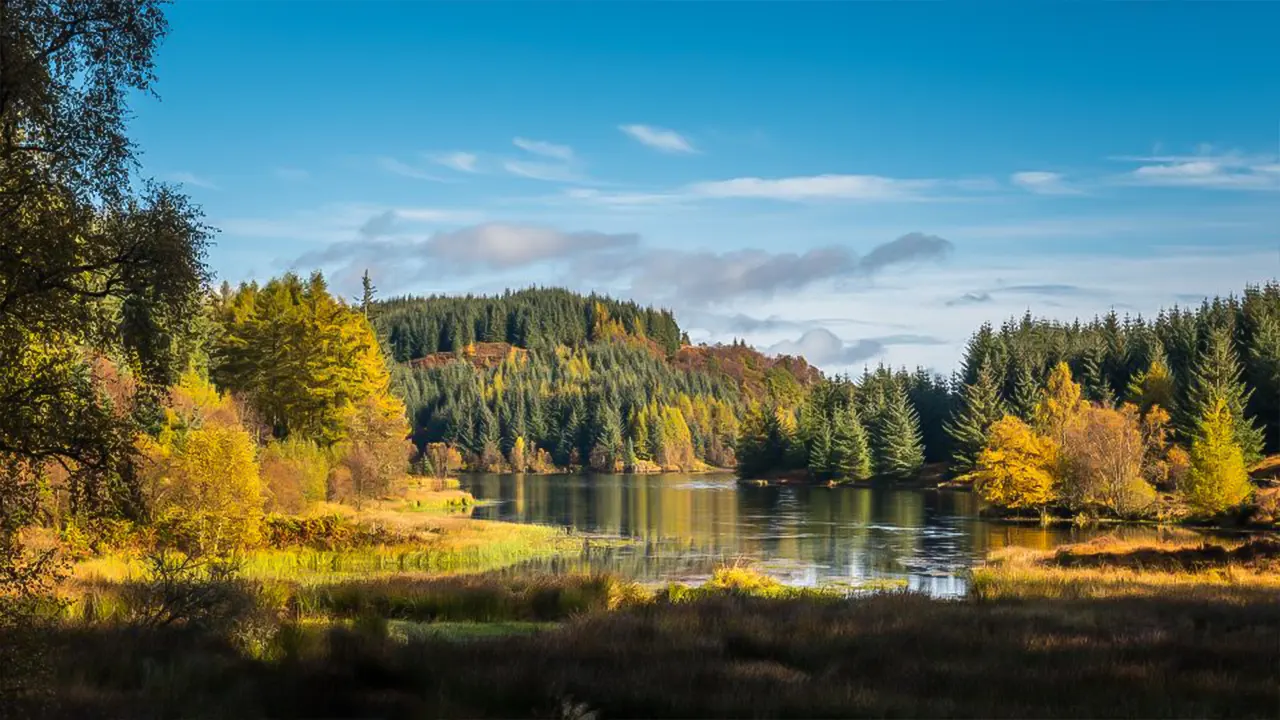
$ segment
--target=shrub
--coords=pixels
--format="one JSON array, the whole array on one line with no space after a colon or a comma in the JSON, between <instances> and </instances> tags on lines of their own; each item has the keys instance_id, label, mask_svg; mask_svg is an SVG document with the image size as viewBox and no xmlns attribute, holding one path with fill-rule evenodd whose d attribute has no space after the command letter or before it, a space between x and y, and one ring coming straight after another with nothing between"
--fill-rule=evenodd
<instances>
[{"instance_id":1,"label":"shrub","mask_svg":"<svg viewBox=\"0 0 1280 720\"><path fill-rule=\"evenodd\" d=\"M1147 450L1135 406L1127 405L1119 410L1102 407L1089 407L1080 411L1065 430L1061 449L1063 472L1059 485L1061 497L1072 510L1101 508L1122 516L1134 515L1148 508L1155 500L1154 488L1143 478L1143 461Z\"/></svg>"},{"instance_id":2,"label":"shrub","mask_svg":"<svg viewBox=\"0 0 1280 720\"><path fill-rule=\"evenodd\" d=\"M330 461L327 453L314 443L303 440L289 439L268 444L262 451L259 464L269 511L298 513L304 511L308 504L323 501L326 497Z\"/></svg>"},{"instance_id":3,"label":"shrub","mask_svg":"<svg viewBox=\"0 0 1280 720\"><path fill-rule=\"evenodd\" d=\"M248 433L239 427L210 426L188 431L164 444L143 441L150 462L147 470L150 499L160 524L168 527L184 540L184 549L214 555L250 546L257 542L262 503L261 481L254 455L254 443Z\"/></svg>"},{"instance_id":4,"label":"shrub","mask_svg":"<svg viewBox=\"0 0 1280 720\"><path fill-rule=\"evenodd\" d=\"M335 483L331 477L330 488L340 494L330 493L334 499L354 501L388 496L398 489L405 477L413 445L407 440L408 433L403 404L388 398L371 398L360 401L352 406L346 416L346 439L336 447L338 458L335 470L341 471Z\"/></svg>"}]
</instances>

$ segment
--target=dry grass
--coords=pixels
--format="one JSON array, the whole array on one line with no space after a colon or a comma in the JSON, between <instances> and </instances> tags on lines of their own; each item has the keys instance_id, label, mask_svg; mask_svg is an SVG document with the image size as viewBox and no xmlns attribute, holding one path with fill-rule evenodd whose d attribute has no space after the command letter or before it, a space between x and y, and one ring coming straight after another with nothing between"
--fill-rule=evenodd
<instances>
[{"instance_id":1,"label":"dry grass","mask_svg":"<svg viewBox=\"0 0 1280 720\"><path fill-rule=\"evenodd\" d=\"M999 551L972 573L971 595L978 600L1046 598L1090 599L1124 597L1178 597L1241 602L1269 592L1280 600L1280 541L1266 536L1247 541L1213 541L1174 539L1157 544L1100 538L1088 543L1062 547L1051 553L1012 547Z\"/></svg>"},{"instance_id":2,"label":"dry grass","mask_svg":"<svg viewBox=\"0 0 1280 720\"><path fill-rule=\"evenodd\" d=\"M253 644L170 633L139 633L105 625L68 627L53 638L58 675L56 716L375 717L797 717L928 716L1033 717L1275 717L1280 704L1280 544L1270 539L1215 543L1176 537L1162 544L1101 540L1048 552L1004 550L975 572L971 599L945 602L899 591L847 598L825 591L793 592L743 567L726 568L686 597L646 593L610 578L399 577L300 587L288 622ZM421 625L405 621L499 619L496 625ZM556 628L541 621L569 619Z\"/></svg>"}]
</instances>

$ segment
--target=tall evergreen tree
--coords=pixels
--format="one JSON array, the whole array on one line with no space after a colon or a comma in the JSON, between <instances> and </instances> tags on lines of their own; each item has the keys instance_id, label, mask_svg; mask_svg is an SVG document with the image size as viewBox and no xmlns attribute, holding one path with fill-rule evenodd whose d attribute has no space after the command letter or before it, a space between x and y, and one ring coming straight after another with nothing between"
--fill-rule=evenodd
<instances>
[{"instance_id":1,"label":"tall evergreen tree","mask_svg":"<svg viewBox=\"0 0 1280 720\"><path fill-rule=\"evenodd\" d=\"M1013 414L1028 423L1033 421L1036 407L1040 398L1041 389L1029 362L1018 361L1016 365L1013 391L1009 408Z\"/></svg>"},{"instance_id":2,"label":"tall evergreen tree","mask_svg":"<svg viewBox=\"0 0 1280 720\"><path fill-rule=\"evenodd\" d=\"M923 464L924 458L918 416L907 400L906 394L901 385L894 383L888 389L885 405L878 422L876 442L877 456L876 469L878 473L896 479L904 479L913 476Z\"/></svg>"},{"instance_id":3,"label":"tall evergreen tree","mask_svg":"<svg viewBox=\"0 0 1280 720\"><path fill-rule=\"evenodd\" d=\"M1115 398L1105 371L1106 355L1107 351L1105 346L1100 343L1092 343L1085 352L1081 360L1081 368L1080 381L1084 398L1090 402L1099 404L1105 407L1115 407ZM1114 321L1114 314L1110 316Z\"/></svg>"},{"instance_id":4,"label":"tall evergreen tree","mask_svg":"<svg viewBox=\"0 0 1280 720\"><path fill-rule=\"evenodd\" d=\"M947 431L952 440L953 452L953 467L956 472L967 472L973 465L982 449L987 445L989 427L1006 415L1006 406L1000 395L994 372L990 364L984 364L979 369L973 384L966 386L959 406L956 413L946 426Z\"/></svg>"},{"instance_id":5,"label":"tall evergreen tree","mask_svg":"<svg viewBox=\"0 0 1280 720\"><path fill-rule=\"evenodd\" d=\"M1202 419L1208 415L1218 401L1222 402L1231 416L1235 441L1240 447L1246 463L1251 464L1261 458L1264 444L1262 432L1245 413L1253 391L1240 380L1242 372L1229 333L1224 328L1215 328L1209 331L1199 356L1191 371L1189 384L1183 401L1179 406L1179 428L1187 438L1195 438L1199 433Z\"/></svg>"},{"instance_id":6,"label":"tall evergreen tree","mask_svg":"<svg viewBox=\"0 0 1280 720\"><path fill-rule=\"evenodd\" d=\"M858 415L856 406L851 403L846 407L837 410L833 420L831 448L831 463L834 475L840 478L857 481L866 480L872 476L872 460L866 432Z\"/></svg>"}]
</instances>

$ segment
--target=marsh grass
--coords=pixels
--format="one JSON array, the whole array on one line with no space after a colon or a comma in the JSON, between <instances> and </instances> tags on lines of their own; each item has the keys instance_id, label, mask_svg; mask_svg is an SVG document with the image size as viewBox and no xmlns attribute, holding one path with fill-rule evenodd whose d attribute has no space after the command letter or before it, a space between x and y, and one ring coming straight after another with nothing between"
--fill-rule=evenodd
<instances>
[{"instance_id":1,"label":"marsh grass","mask_svg":"<svg viewBox=\"0 0 1280 720\"><path fill-rule=\"evenodd\" d=\"M1045 717L1273 717L1280 706L1280 584L1274 540L1209 543L1179 539L1160 545L1103 540L1050 552L1002 551L975 572L971 599L941 601L906 592L853 595L823 589L796 591L739 564L721 568L704 584L673 597L670 588L653 593L608 576L512 577L507 575L366 577L321 584L263 583L292 594L263 602L283 604L286 617L268 638L220 638L99 623L67 625L52 636L59 703L55 716L436 717L594 716L603 717L803 717L916 716Z\"/></svg>"},{"instance_id":2,"label":"marsh grass","mask_svg":"<svg viewBox=\"0 0 1280 720\"><path fill-rule=\"evenodd\" d=\"M1268 536L1247 540L1171 540L1158 544L1103 538L1046 552L1011 547L994 553L987 563L971 571L970 593L976 600L1049 598L1086 599L1129 597L1176 597L1236 601L1271 592L1280 600L1280 542Z\"/></svg>"},{"instance_id":3,"label":"marsh grass","mask_svg":"<svg viewBox=\"0 0 1280 720\"><path fill-rule=\"evenodd\" d=\"M315 582L361 576L395 575L405 573L454 573L483 572L535 559L580 553L594 541L558 529L545 526L477 521L464 518L440 518L429 525L413 527L417 542L331 550L297 546L283 549L261 549L248 552L242 557L242 574L246 579ZM76 565L72 574L73 579L84 582L98 581L117 582L141 579L145 574L146 567L141 553L125 550L88 559Z\"/></svg>"}]
</instances>

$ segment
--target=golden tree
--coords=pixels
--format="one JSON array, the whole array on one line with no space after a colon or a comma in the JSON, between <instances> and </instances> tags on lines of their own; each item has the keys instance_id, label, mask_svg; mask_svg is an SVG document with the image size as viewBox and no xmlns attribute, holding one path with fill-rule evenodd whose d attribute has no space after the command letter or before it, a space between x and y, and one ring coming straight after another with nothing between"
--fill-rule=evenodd
<instances>
[{"instance_id":1,"label":"golden tree","mask_svg":"<svg viewBox=\"0 0 1280 720\"><path fill-rule=\"evenodd\" d=\"M1046 385L1034 414L1034 422L1036 429L1056 442L1061 443L1071 422L1088 406L1082 398L1081 386L1073 380L1069 366L1064 362L1060 362L1052 370L1047 379Z\"/></svg>"},{"instance_id":2,"label":"golden tree","mask_svg":"<svg viewBox=\"0 0 1280 720\"><path fill-rule=\"evenodd\" d=\"M1183 482L1183 488L1187 501L1196 512L1207 515L1217 514L1244 502L1251 496L1253 489L1247 473L1242 449L1235 439L1232 413L1225 400L1218 398L1208 409L1199 424L1199 432L1193 442L1190 453L1190 467Z\"/></svg>"},{"instance_id":3,"label":"golden tree","mask_svg":"<svg viewBox=\"0 0 1280 720\"><path fill-rule=\"evenodd\" d=\"M973 482L975 489L984 500L998 506L1014 509L1043 507L1053 500L1054 470L1057 464L1057 449L1052 440L1038 434L1024 422L1014 416L1006 416L990 426L988 444L979 454L972 471L963 477Z\"/></svg>"}]
</instances>

